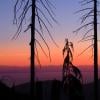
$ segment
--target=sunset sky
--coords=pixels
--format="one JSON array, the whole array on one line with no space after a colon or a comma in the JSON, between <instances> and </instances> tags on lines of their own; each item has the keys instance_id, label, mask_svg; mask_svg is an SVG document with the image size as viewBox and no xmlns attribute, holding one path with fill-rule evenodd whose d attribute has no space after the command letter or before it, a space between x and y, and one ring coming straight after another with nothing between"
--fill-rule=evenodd
<instances>
[{"instance_id":1,"label":"sunset sky","mask_svg":"<svg viewBox=\"0 0 100 100\"><path fill-rule=\"evenodd\" d=\"M70 39L68 40L74 43L74 59L73 63L77 65L92 65L93 63L93 58L91 58L92 52L91 52L92 50L90 49L80 56L77 56L92 42L88 42L78 43L78 42L82 37L82 33L83 35L85 30L78 32L80 33L76 35L76 34L72 32L80 26L80 20L81 14L75 14L76 11L80 9L81 9L81 7L79 3L80 0L49 0L53 2L56 8L54 11L56 15L56 18L59 24L57 24L53 22L53 28L50 28L50 30L56 42L59 46L59 48L56 47L53 43L49 36L48 36L46 32L44 33L48 44L50 46L51 54L52 61L50 63L49 58L46 58L42 51L38 47L40 61L42 65L62 65L63 63L62 49L63 49L65 42L65 38L66 38ZM25 33L22 31L18 38L15 40L11 40L17 29L15 25L13 25L13 13L14 1L16 0L0 0L0 65L19 66L29 66L30 64L30 45L29 47L30 39L30 31L29 31ZM48 52L44 44L41 42L46 51L47 55L48 53ZM98 40L100 36L99 34L100 30L98 30ZM99 48L98 46L98 51L100 51L100 45L98 42ZM100 52L99 54L99 65L100 63ZM39 37L37 36L35 37L41 41ZM97 27L100 29L100 26ZM37 62L36 63L37 65Z\"/></svg>"}]
</instances>

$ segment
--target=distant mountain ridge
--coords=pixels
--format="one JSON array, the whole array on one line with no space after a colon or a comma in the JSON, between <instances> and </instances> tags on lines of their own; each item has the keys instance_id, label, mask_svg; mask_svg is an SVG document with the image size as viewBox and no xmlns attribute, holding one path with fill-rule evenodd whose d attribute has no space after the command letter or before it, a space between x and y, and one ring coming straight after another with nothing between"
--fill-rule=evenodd
<instances>
[{"instance_id":1,"label":"distant mountain ridge","mask_svg":"<svg viewBox=\"0 0 100 100\"><path fill-rule=\"evenodd\" d=\"M26 65L24 69L24 67L19 67L15 66L17 67L11 66L4 66L0 67L0 80L5 77L8 78L16 84L14 85L18 85L24 83L29 82L30 78L30 67L26 67ZM36 79L37 80L44 80L42 81L47 80L51 80L55 79L60 80L62 79L62 68L59 64L59 66L53 66L53 64L50 68L50 66L46 66L42 67L43 68L38 67L34 70L36 70L36 75L35 73ZM86 66L88 67L86 68L77 67L81 70L83 76L83 80L84 84L86 84L93 81L93 76L94 78L93 71L93 67L89 68L91 69L87 68L90 66ZM100 71L99 73L99 79L100 77Z\"/></svg>"}]
</instances>

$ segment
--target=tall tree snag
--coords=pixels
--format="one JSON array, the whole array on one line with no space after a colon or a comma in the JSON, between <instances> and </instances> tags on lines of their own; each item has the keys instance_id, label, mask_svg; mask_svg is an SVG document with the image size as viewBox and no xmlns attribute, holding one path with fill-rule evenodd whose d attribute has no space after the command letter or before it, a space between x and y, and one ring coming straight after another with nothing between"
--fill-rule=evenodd
<instances>
[{"instance_id":1,"label":"tall tree snag","mask_svg":"<svg viewBox=\"0 0 100 100\"><path fill-rule=\"evenodd\" d=\"M98 22L97 17L99 12L97 8L97 7L99 3L99 1L97 0L84 0L80 2L82 6L89 5L89 3L91 7L85 8L81 10L80 10L76 13L80 13L84 12L85 13L81 18L81 24L83 24L82 26L75 31L73 32L78 32L85 28L87 29L86 33L84 34L82 40L81 38L80 42L88 41L92 40L93 42L92 44L88 46L85 50L83 50L81 54L82 54L88 49L92 47L94 50L94 100L98 100L98 92L99 94L98 89L98 46L97 41L98 43L97 34L97 30ZM93 34L90 34L89 36L90 31L91 33L93 30ZM91 22L90 22L89 18L91 18ZM89 23L84 23L87 22Z\"/></svg>"},{"instance_id":2,"label":"tall tree snag","mask_svg":"<svg viewBox=\"0 0 100 100\"><path fill-rule=\"evenodd\" d=\"M30 51L30 56L31 54L30 63L30 93L32 100L35 99L35 88L36 90L35 83L35 56L37 60L40 65L40 62L38 54L38 50L37 45L39 46L46 57L50 57L49 58L51 62L51 57L49 45L48 44L44 37L45 36L43 34L45 29L50 38L56 46L58 46L52 36L48 28L46 23L48 23L52 28L52 23L48 20L50 19L45 16L48 14L48 17L50 17L52 20L53 21L57 23L57 22L54 16L54 11L53 13L52 7L54 8L53 4L48 0L16 0L14 7L14 25L15 23L18 28L16 33L13 37L13 39L16 39L20 34L22 32L23 26L24 21L26 21L25 18L27 17L27 14L30 10L30 14L28 14L29 17L31 17L31 20L24 32L29 31L27 30L31 29L31 34ZM36 39L36 35L38 34L47 48L48 50L48 55L46 52L42 46L43 45L39 42L40 41ZM46 12L46 13L45 15L44 11ZM38 27L35 26L37 25ZM41 8L42 6L42 10Z\"/></svg>"}]
</instances>

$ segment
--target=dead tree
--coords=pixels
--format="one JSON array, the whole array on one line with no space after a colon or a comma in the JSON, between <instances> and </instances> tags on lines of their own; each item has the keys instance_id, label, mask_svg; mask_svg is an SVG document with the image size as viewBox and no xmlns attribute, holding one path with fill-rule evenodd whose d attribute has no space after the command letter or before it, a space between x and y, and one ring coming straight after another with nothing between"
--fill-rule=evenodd
<instances>
[{"instance_id":1,"label":"dead tree","mask_svg":"<svg viewBox=\"0 0 100 100\"><path fill-rule=\"evenodd\" d=\"M35 98L35 56L37 60L40 65L41 66L38 53L38 47L37 49L36 45L40 45L39 46L43 52L46 57L50 57L49 58L51 62L50 49L47 42L46 41L43 34L44 32L44 30L46 30L51 39L56 46L57 46L57 45L50 32L48 28L46 23L48 23L52 28L52 22L51 24L50 19L57 23L57 22L54 16L54 11L53 13L52 6L54 9L54 5L48 0L16 0L16 2L14 8L14 24L16 24L18 28L16 33L13 37L13 39L15 39L19 36L23 29L23 24L26 20L27 15L29 16L31 20L28 25L26 29L23 31L25 32L29 30L30 28L31 30L31 37L30 48L31 46L30 50L31 54L30 63L30 84L31 88L30 92L32 100ZM38 34L43 41L46 46L48 50L48 55L46 52L43 48L41 43L36 39L36 35ZM49 18L47 18L44 11L48 14ZM28 14L26 13L30 12L30 14ZM40 27L36 27L36 25L38 26ZM41 8L42 6L42 10Z\"/></svg>"},{"instance_id":2,"label":"dead tree","mask_svg":"<svg viewBox=\"0 0 100 100\"><path fill-rule=\"evenodd\" d=\"M97 29L98 23L97 16L98 16L100 12L98 11L97 7L99 3L99 1L97 0L84 0L80 2L83 7L86 6L88 7L82 9L77 12L78 13L84 13L84 14L81 18L81 22L82 26L78 28L75 32L79 32L81 30L85 28L87 29L86 33L84 34L82 39L80 40L81 42L86 41L90 41L91 39L93 43L86 48L81 54L83 53L88 49L92 47L93 49L94 47L94 100L98 100L98 48L97 41L98 43L97 36ZM93 34L90 34L90 32L92 32L93 30Z\"/></svg>"},{"instance_id":3,"label":"dead tree","mask_svg":"<svg viewBox=\"0 0 100 100\"><path fill-rule=\"evenodd\" d=\"M63 56L64 56L66 51L66 56L64 58L63 67L63 72L62 70L63 73L62 78L64 83L64 79L65 81L67 77L71 74L72 74L77 78L80 80L82 79L82 75L80 71L77 67L73 65L72 60L73 62L73 55L72 51L74 50L73 45L73 43L68 41L68 39L65 39L66 42L64 47L63 50Z\"/></svg>"},{"instance_id":4,"label":"dead tree","mask_svg":"<svg viewBox=\"0 0 100 100\"><path fill-rule=\"evenodd\" d=\"M35 43L34 45L35 41L35 6L36 0L32 0L32 12L31 25L31 40L30 44L31 50L30 49L31 54L30 67L31 65L30 70L31 76L31 78L30 82L31 80L30 84L31 88L30 87L31 90L30 91L31 95L30 93L32 99L36 98L35 97L35 61L34 57L35 49L34 51Z\"/></svg>"},{"instance_id":5,"label":"dead tree","mask_svg":"<svg viewBox=\"0 0 100 100\"><path fill-rule=\"evenodd\" d=\"M63 68L62 72L63 72L62 78L64 90L65 93L67 93L70 100L75 100L73 99L78 100L83 100L83 95L82 90L83 92L82 87L82 76L81 71L77 68L79 67L77 67L72 64L73 58L73 52L72 52L74 48L73 47L73 43L68 41L68 39L66 39L66 41L65 45L63 49L63 57L65 55L64 59ZM66 51L66 56L65 54ZM78 93L80 94L77 94Z\"/></svg>"}]
</instances>

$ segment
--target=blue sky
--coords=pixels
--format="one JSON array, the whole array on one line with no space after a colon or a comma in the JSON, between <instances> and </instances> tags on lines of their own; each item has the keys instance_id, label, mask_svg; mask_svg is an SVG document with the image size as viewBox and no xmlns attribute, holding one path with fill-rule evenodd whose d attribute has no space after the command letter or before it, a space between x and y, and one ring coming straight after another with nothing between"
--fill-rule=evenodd
<instances>
[{"instance_id":1,"label":"blue sky","mask_svg":"<svg viewBox=\"0 0 100 100\"><path fill-rule=\"evenodd\" d=\"M29 52L30 50L29 44L30 40L30 32L24 33L23 31L17 40L13 40L12 42L11 38L15 33L17 28L13 24L13 9L15 1L16 0L0 0L0 46L1 55L2 53L1 59L4 59L3 56L8 55L7 61L9 58L9 57L13 59L13 54L15 53L17 55L15 60L17 60L17 58L21 58L26 57L24 60L28 62L24 64L29 64L29 60L30 56ZM76 37L75 32L73 35L73 31L77 28L78 28L80 24L80 20L79 20L81 16L80 14L75 14L76 11L82 8L78 2L82 0L52 0L56 8L54 11L56 15L56 19L58 20L59 24L53 23L53 28L50 28L51 33L53 34L54 38L59 45L59 52L60 54L64 44L64 40L66 37L69 38L70 41L74 42L76 52L75 55L76 56L78 55L79 51L81 51L83 49L82 45L84 44L80 44L76 43L81 39L83 33L79 33ZM56 47L55 48L54 44L51 44L52 42L48 36L46 34L47 39L46 39L51 47L51 48L55 49ZM24 61L21 59L20 59L21 60L21 64L22 66ZM3 61L3 63L0 63L0 64L7 63L9 62ZM82 49L80 50L77 49L81 46ZM24 54L22 54L23 50L25 51ZM17 61L14 62L17 63Z\"/></svg>"}]
</instances>

